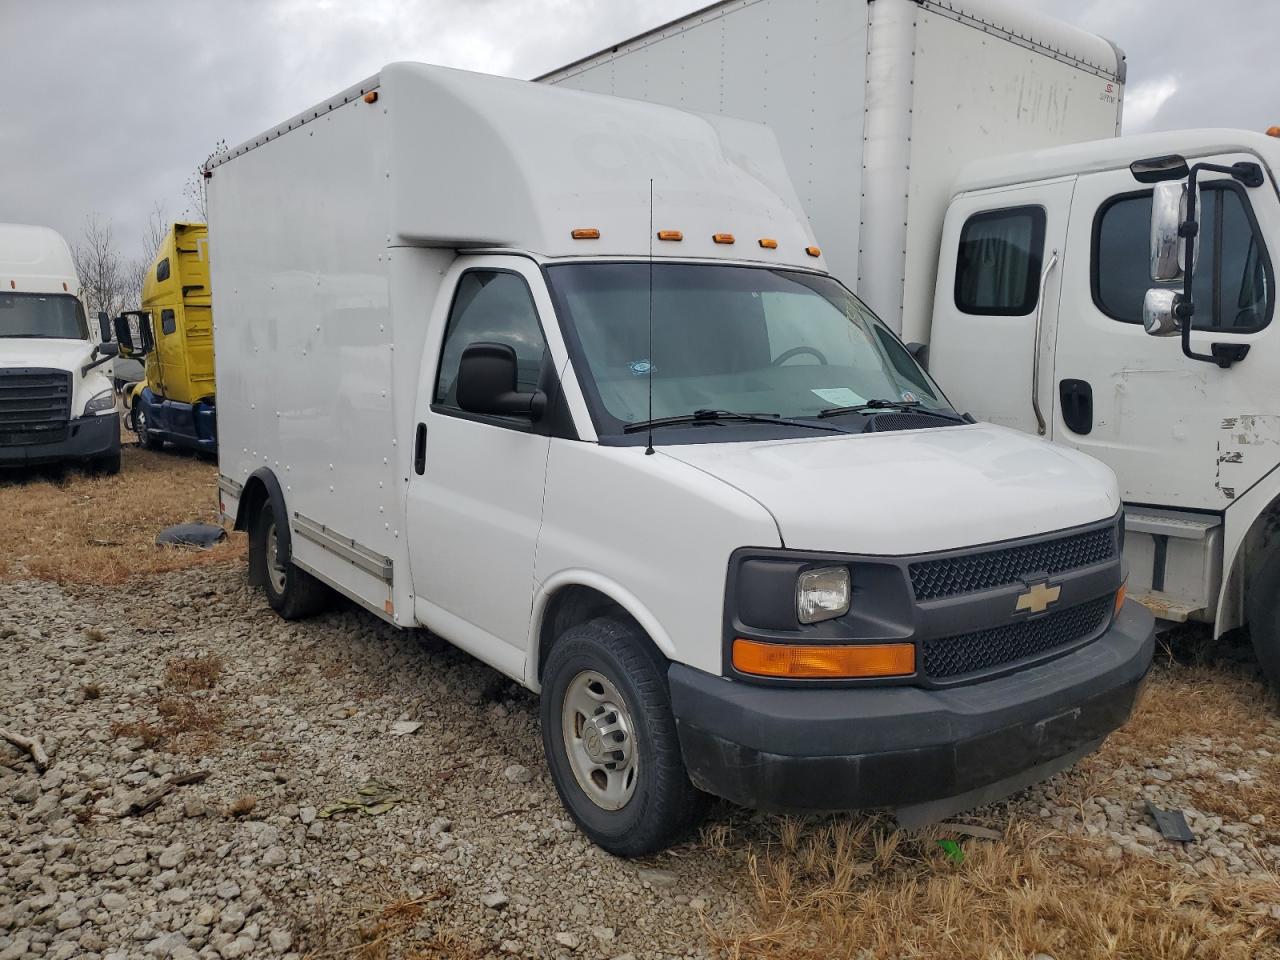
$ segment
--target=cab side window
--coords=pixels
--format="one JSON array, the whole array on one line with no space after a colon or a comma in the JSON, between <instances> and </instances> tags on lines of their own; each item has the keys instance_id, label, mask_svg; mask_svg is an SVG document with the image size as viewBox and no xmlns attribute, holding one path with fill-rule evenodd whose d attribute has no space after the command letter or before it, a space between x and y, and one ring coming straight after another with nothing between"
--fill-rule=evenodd
<instances>
[{"instance_id":1,"label":"cab side window","mask_svg":"<svg viewBox=\"0 0 1280 960\"><path fill-rule=\"evenodd\" d=\"M156 282L162 282L168 279L171 275L169 258L166 257L157 264L156 271Z\"/></svg>"},{"instance_id":2,"label":"cab side window","mask_svg":"<svg viewBox=\"0 0 1280 960\"><path fill-rule=\"evenodd\" d=\"M1274 282L1272 267L1242 187L1230 182L1214 181L1203 185L1200 193L1198 252L1192 292L1196 308L1193 329L1246 333L1260 330L1269 323L1274 303ZM1152 282L1149 273L1149 236L1151 200L1150 190L1117 195L1101 206L1094 223L1091 277L1094 304L1108 317L1126 323L1141 323L1143 299L1149 287L1166 287L1181 291L1182 281Z\"/></svg>"},{"instance_id":3,"label":"cab side window","mask_svg":"<svg viewBox=\"0 0 1280 960\"><path fill-rule=\"evenodd\" d=\"M463 275L458 284L447 325L438 370L434 401L435 405L453 410L459 410L456 399L456 379L463 351L472 343L493 342L508 344L515 350L518 366L518 388L523 392L537 389L547 348L532 295L524 279L516 273L493 270L472 270Z\"/></svg>"},{"instance_id":4,"label":"cab side window","mask_svg":"<svg viewBox=\"0 0 1280 960\"><path fill-rule=\"evenodd\" d=\"M164 335L172 335L176 330L176 326L175 311L171 309L164 309L161 313L161 321L162 331Z\"/></svg>"},{"instance_id":5,"label":"cab side window","mask_svg":"<svg viewBox=\"0 0 1280 960\"><path fill-rule=\"evenodd\" d=\"M1037 302L1045 233L1045 210L1037 206L1021 206L977 213L969 217L961 231L954 293L955 305L961 312L976 315L1024 316L1033 312Z\"/></svg>"}]
</instances>

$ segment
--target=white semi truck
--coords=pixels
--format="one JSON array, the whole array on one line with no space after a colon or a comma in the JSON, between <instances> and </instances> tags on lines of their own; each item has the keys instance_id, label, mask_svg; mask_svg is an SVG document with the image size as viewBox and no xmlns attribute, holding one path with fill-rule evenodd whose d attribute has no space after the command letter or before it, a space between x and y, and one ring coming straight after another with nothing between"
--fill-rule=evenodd
<instances>
[{"instance_id":1,"label":"white semi truck","mask_svg":"<svg viewBox=\"0 0 1280 960\"><path fill-rule=\"evenodd\" d=\"M120 426L107 364L118 354L118 346L110 341L110 330L102 320L91 331L70 250L64 238L49 227L0 223L0 468L76 462L113 475L120 469Z\"/></svg>"},{"instance_id":2,"label":"white semi truck","mask_svg":"<svg viewBox=\"0 0 1280 960\"><path fill-rule=\"evenodd\" d=\"M1124 55L1108 41L1026 10L982 0L727 0L539 78L547 83L764 122L773 128L830 266L909 343L960 410L1090 453L1116 470L1125 502L1130 591L1166 621L1200 620L1222 632L1248 622L1259 657L1273 682L1280 683L1280 516L1280 343L1274 343L1275 277L1269 250L1280 242L1280 210L1275 172L1280 165L1280 140L1242 131L1199 130L1119 138L1126 68ZM1152 281L1148 249L1153 184L1162 176L1187 177L1187 161L1212 164L1199 173L1200 251L1194 282L1195 318L1181 344L1145 336L1142 308L1148 289L1180 286L1180 273Z\"/></svg>"},{"instance_id":3,"label":"white semi truck","mask_svg":"<svg viewBox=\"0 0 1280 960\"><path fill-rule=\"evenodd\" d=\"M891 806L909 826L1008 794L1076 760L1126 719L1153 652L1153 617L1124 596L1119 494L1112 472L1093 459L1018 432L961 418L897 337L829 273L768 128L632 101L402 62L213 160L208 168L212 282L219 295L216 335L221 512L250 538L249 574L285 618L315 613L334 589L396 626L428 628L539 694L547 766L568 810L590 838L618 855L658 850L697 819L706 792L771 810Z\"/></svg>"}]
</instances>

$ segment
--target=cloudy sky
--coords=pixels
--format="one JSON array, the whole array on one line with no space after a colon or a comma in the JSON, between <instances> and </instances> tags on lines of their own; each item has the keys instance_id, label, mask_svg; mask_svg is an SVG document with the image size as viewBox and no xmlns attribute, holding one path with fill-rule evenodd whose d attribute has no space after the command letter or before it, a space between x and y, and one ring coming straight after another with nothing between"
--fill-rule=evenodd
<instances>
[{"instance_id":1,"label":"cloudy sky","mask_svg":"<svg viewBox=\"0 0 1280 960\"><path fill-rule=\"evenodd\" d=\"M110 220L125 255L137 253L149 210L161 202L170 220L184 214L183 184L220 138L234 145L398 60L409 59L528 78L706 5L704 0L286 0L0 0L0 96L0 220L48 224L74 241L90 212ZM1118 42L1129 58L1124 130L1131 133L1194 126L1236 126L1259 131L1280 120L1280 2L1273 0L1040 0L1020 1Z\"/></svg>"}]
</instances>

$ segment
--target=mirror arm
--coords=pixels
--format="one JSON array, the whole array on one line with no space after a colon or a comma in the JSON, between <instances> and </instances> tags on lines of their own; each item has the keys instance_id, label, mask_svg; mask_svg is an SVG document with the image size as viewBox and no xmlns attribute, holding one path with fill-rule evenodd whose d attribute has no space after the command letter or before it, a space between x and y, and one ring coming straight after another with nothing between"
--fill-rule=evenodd
<instances>
[{"instance_id":1,"label":"mirror arm","mask_svg":"<svg viewBox=\"0 0 1280 960\"><path fill-rule=\"evenodd\" d=\"M1187 219L1179 226L1179 234L1185 241L1185 259L1183 273L1183 291L1174 306L1174 314L1180 319L1182 353L1190 359L1214 364L1224 369L1245 358L1250 350L1249 344L1213 343L1209 354L1201 354L1192 349L1191 338L1195 308L1193 293L1193 276L1191 267L1195 262L1194 253L1200 227L1196 219L1197 175L1202 170L1229 174L1247 186L1261 185L1261 173L1256 164L1244 163L1227 166L1208 163L1197 163L1192 166L1188 174Z\"/></svg>"}]
</instances>

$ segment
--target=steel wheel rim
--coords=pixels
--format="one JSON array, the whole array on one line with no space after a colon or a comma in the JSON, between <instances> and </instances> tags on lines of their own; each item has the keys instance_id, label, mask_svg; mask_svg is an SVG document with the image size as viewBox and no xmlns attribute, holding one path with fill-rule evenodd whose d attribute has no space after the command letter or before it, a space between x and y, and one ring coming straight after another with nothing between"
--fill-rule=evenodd
<instances>
[{"instance_id":1,"label":"steel wheel rim","mask_svg":"<svg viewBox=\"0 0 1280 960\"><path fill-rule=\"evenodd\" d=\"M283 594L285 586L286 572L285 566L280 556L280 546L275 523L272 519L267 529L265 540L267 573L276 594Z\"/></svg>"},{"instance_id":2,"label":"steel wheel rim","mask_svg":"<svg viewBox=\"0 0 1280 960\"><path fill-rule=\"evenodd\" d=\"M584 671L577 674L567 686L562 703L562 732L565 751L576 781L588 798L601 809L615 811L625 806L634 794L638 778L638 752L635 736L635 726L624 699L614 684L600 672Z\"/></svg>"}]
</instances>

